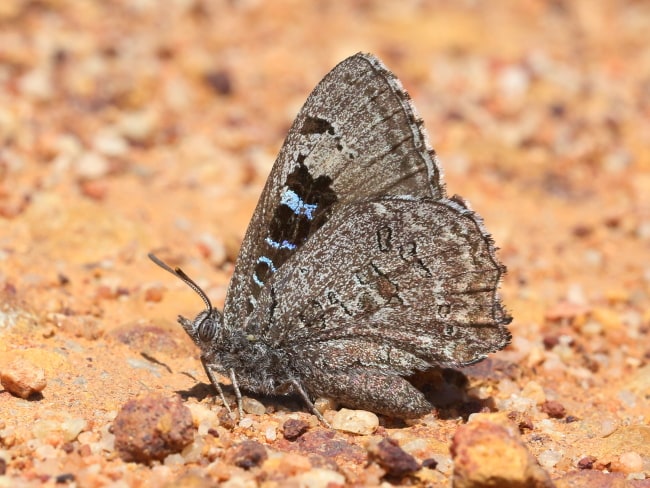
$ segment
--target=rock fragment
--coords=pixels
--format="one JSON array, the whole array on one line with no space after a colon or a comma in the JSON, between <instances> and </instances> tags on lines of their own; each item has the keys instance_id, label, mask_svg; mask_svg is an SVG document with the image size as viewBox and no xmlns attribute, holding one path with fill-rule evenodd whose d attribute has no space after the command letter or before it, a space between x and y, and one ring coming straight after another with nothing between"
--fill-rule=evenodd
<instances>
[{"instance_id":1,"label":"rock fragment","mask_svg":"<svg viewBox=\"0 0 650 488\"><path fill-rule=\"evenodd\" d=\"M230 461L237 466L247 470L260 465L269 457L263 445L256 441L250 440L246 440L235 446L229 456Z\"/></svg>"},{"instance_id":2,"label":"rock fragment","mask_svg":"<svg viewBox=\"0 0 650 488\"><path fill-rule=\"evenodd\" d=\"M386 472L387 475L391 477L400 478L406 475L418 471L421 467L414 457L403 450L395 440L389 438L385 438L375 445L371 446L369 449L370 458L377 462Z\"/></svg>"},{"instance_id":3,"label":"rock fragment","mask_svg":"<svg viewBox=\"0 0 650 488\"><path fill-rule=\"evenodd\" d=\"M362 435L368 435L373 433L379 425L378 417L372 412L361 410L351 410L343 408L336 413L331 422L332 428L336 430L339 430Z\"/></svg>"},{"instance_id":4,"label":"rock fragment","mask_svg":"<svg viewBox=\"0 0 650 488\"><path fill-rule=\"evenodd\" d=\"M294 441L306 432L309 428L309 424L303 420L295 419L289 419L284 422L282 429L284 438L290 441Z\"/></svg>"},{"instance_id":5,"label":"rock fragment","mask_svg":"<svg viewBox=\"0 0 650 488\"><path fill-rule=\"evenodd\" d=\"M546 413L552 418L559 419L565 417L566 413L565 407L560 403L556 401L545 401L541 407L542 412Z\"/></svg>"},{"instance_id":6,"label":"rock fragment","mask_svg":"<svg viewBox=\"0 0 650 488\"><path fill-rule=\"evenodd\" d=\"M517 434L517 429L514 425L509 429L502 425L485 420L477 420L458 428L454 436L450 450L454 461L453 484L454 488L481 488L485 487L522 488L550 488L554 486L548 474L538 463Z\"/></svg>"},{"instance_id":7,"label":"rock fragment","mask_svg":"<svg viewBox=\"0 0 650 488\"><path fill-rule=\"evenodd\" d=\"M3 388L12 394L21 398L26 399L43 391L47 384L44 370L21 358L16 358L0 371L0 382Z\"/></svg>"},{"instance_id":8,"label":"rock fragment","mask_svg":"<svg viewBox=\"0 0 650 488\"><path fill-rule=\"evenodd\" d=\"M183 404L181 398L177 395L170 398L157 394L152 394L128 401L122 408L115 419L113 425L113 432L115 436L115 447L123 461L132 462L149 463L154 460L162 460L169 455L180 452L194 440L194 429L190 410Z\"/></svg>"}]
</instances>

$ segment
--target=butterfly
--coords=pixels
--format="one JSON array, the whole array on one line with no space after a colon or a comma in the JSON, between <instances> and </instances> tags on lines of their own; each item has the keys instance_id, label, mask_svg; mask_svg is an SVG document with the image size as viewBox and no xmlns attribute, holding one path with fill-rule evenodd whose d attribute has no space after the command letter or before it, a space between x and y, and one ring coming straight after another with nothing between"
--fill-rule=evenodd
<instances>
[{"instance_id":1,"label":"butterfly","mask_svg":"<svg viewBox=\"0 0 650 488\"><path fill-rule=\"evenodd\" d=\"M502 304L497 288L506 269L496 258L495 246L482 221L460 196L447 197L440 163L428 143L425 129L400 81L374 55L359 53L344 60L328 73L311 93L290 129L266 183L241 246L222 312L216 309L198 285L179 268L173 269L150 253L153 262L185 281L203 300L206 307L193 321L179 316L179 322L200 349L203 368L228 408L218 376L230 377L241 416L241 389L260 394L298 394L314 414L327 423L311 401L326 396L345 406L403 418L418 417L433 410L427 398L405 378L414 373L438 367L459 367L472 364L505 347L512 337L506 326L512 321Z\"/></svg>"}]
</instances>

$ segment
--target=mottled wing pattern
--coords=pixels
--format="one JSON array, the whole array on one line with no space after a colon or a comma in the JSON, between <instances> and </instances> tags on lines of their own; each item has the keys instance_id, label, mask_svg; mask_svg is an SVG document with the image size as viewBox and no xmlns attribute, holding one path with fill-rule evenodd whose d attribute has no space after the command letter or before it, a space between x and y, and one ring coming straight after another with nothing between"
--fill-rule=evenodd
<instances>
[{"instance_id":1,"label":"mottled wing pattern","mask_svg":"<svg viewBox=\"0 0 650 488\"><path fill-rule=\"evenodd\" d=\"M440 166L428 144L422 124L399 81L377 58L368 54L358 54L341 62L322 80L309 97L291 128L272 170L247 230L229 289L224 312L226 327L243 327L245 320L255 309L258 298L269 280L331 217L338 206L394 195L410 195L414 197L438 199L445 197Z\"/></svg>"},{"instance_id":2,"label":"mottled wing pattern","mask_svg":"<svg viewBox=\"0 0 650 488\"><path fill-rule=\"evenodd\" d=\"M344 371L357 366L366 366L401 375L428 368L434 365L461 366L481 360L489 353L503 348L510 341L510 334L505 326L511 320L502 308L497 289L504 268L496 259L494 246L479 217L458 201L443 199L384 198L373 201L343 205L317 233L271 279L259 297L259 305L249 324L259 324L257 332L263 341L275 348L296 353L291 361L310 363L302 368L320 371ZM276 299L288 295L294 298L290 301Z\"/></svg>"}]
</instances>

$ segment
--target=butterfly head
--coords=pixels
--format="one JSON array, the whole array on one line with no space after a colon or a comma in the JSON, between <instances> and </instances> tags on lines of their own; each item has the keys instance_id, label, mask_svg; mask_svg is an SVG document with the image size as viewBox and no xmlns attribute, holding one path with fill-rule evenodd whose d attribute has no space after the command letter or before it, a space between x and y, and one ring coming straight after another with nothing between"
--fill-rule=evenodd
<instances>
[{"instance_id":1,"label":"butterfly head","mask_svg":"<svg viewBox=\"0 0 650 488\"><path fill-rule=\"evenodd\" d=\"M154 263L179 278L197 293L203 301L205 305L205 310L199 313L193 321L179 315L179 322L187 333L197 345L203 349L204 345L208 345L214 342L218 335L223 325L223 317L220 311L213 307L205 292L186 274L179 268L172 268L166 264L154 255L149 252L148 256Z\"/></svg>"}]
</instances>

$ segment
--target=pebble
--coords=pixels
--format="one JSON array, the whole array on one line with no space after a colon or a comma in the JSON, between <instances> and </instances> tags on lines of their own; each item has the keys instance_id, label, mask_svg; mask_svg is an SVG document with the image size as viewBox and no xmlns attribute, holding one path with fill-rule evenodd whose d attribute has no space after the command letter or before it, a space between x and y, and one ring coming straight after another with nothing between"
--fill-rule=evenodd
<instances>
[{"instance_id":1,"label":"pebble","mask_svg":"<svg viewBox=\"0 0 650 488\"><path fill-rule=\"evenodd\" d=\"M566 416L566 410L564 406L560 403L556 401L545 401L541 406L541 411L547 414L551 418L560 419Z\"/></svg>"},{"instance_id":2,"label":"pebble","mask_svg":"<svg viewBox=\"0 0 650 488\"><path fill-rule=\"evenodd\" d=\"M362 435L368 435L373 433L379 425L378 417L374 413L362 410L351 410L343 408L335 414L331 422L332 428L336 430L339 430Z\"/></svg>"},{"instance_id":3,"label":"pebble","mask_svg":"<svg viewBox=\"0 0 650 488\"><path fill-rule=\"evenodd\" d=\"M616 431L618 426L615 420L611 419L605 419L601 421L600 430L600 435L603 437L608 437Z\"/></svg>"},{"instance_id":4,"label":"pebble","mask_svg":"<svg viewBox=\"0 0 650 488\"><path fill-rule=\"evenodd\" d=\"M80 156L76 162L76 173L79 178L86 179L97 179L106 176L109 170L109 164L105 157L95 152L87 151Z\"/></svg>"},{"instance_id":5,"label":"pebble","mask_svg":"<svg viewBox=\"0 0 650 488\"><path fill-rule=\"evenodd\" d=\"M233 448L230 452L228 456L229 461L239 467L247 470L260 465L269 457L263 445L256 441L250 440L245 440Z\"/></svg>"},{"instance_id":6,"label":"pebble","mask_svg":"<svg viewBox=\"0 0 650 488\"><path fill-rule=\"evenodd\" d=\"M478 420L459 427L454 435L450 451L454 460L453 483L454 488L472 488L492 486L519 486L546 487L550 488L554 486L548 474L537 462L520 438L514 425L510 428L485 420Z\"/></svg>"},{"instance_id":7,"label":"pebble","mask_svg":"<svg viewBox=\"0 0 650 488\"><path fill-rule=\"evenodd\" d=\"M0 382L3 388L12 394L21 398L26 399L35 394L42 392L47 384L44 370L21 358L17 358L3 368L0 374Z\"/></svg>"},{"instance_id":8,"label":"pebble","mask_svg":"<svg viewBox=\"0 0 650 488\"><path fill-rule=\"evenodd\" d=\"M336 401L330 398L323 397L319 397L314 401L314 405L315 409L319 411L322 414L329 410L334 410L338 407Z\"/></svg>"},{"instance_id":9,"label":"pebble","mask_svg":"<svg viewBox=\"0 0 650 488\"><path fill-rule=\"evenodd\" d=\"M304 434L309 428L309 425L306 421L298 419L289 419L284 422L282 429L284 438L290 441L294 441Z\"/></svg>"},{"instance_id":10,"label":"pebble","mask_svg":"<svg viewBox=\"0 0 650 488\"><path fill-rule=\"evenodd\" d=\"M593 456L586 456L578 460L577 465L578 469L585 470L585 469L589 470L592 469L594 464L597 460L597 458Z\"/></svg>"},{"instance_id":11,"label":"pebble","mask_svg":"<svg viewBox=\"0 0 650 488\"><path fill-rule=\"evenodd\" d=\"M345 477L340 473L328 469L316 468L296 476L293 478L301 488L327 488L335 486L345 486Z\"/></svg>"},{"instance_id":12,"label":"pebble","mask_svg":"<svg viewBox=\"0 0 650 488\"><path fill-rule=\"evenodd\" d=\"M394 439L386 438L375 444L371 444L368 449L369 453L369 458L373 460L383 468L388 476L399 478L417 471L421 468L420 464L416 461L414 457L404 451Z\"/></svg>"},{"instance_id":13,"label":"pebble","mask_svg":"<svg viewBox=\"0 0 650 488\"><path fill-rule=\"evenodd\" d=\"M124 461L131 462L149 463L154 460L163 460L171 454L179 453L194 440L194 430L191 412L183 403L179 395L168 397L158 394L151 394L128 401L117 415L113 423L113 432L115 436L115 448L120 456Z\"/></svg>"},{"instance_id":14,"label":"pebble","mask_svg":"<svg viewBox=\"0 0 650 488\"><path fill-rule=\"evenodd\" d=\"M268 442L272 442L276 440L277 438L277 431L275 426L269 426L264 430L264 434L266 439Z\"/></svg>"},{"instance_id":15,"label":"pebble","mask_svg":"<svg viewBox=\"0 0 650 488\"><path fill-rule=\"evenodd\" d=\"M262 415L266 413L266 409L264 405L259 401L253 398L248 397L244 396L242 399L242 407L245 412L251 414L258 415Z\"/></svg>"},{"instance_id":16,"label":"pebble","mask_svg":"<svg viewBox=\"0 0 650 488\"><path fill-rule=\"evenodd\" d=\"M249 478L245 478L242 476L233 476L233 477L224 482L220 486L223 488L258 488L258 484L255 479Z\"/></svg>"},{"instance_id":17,"label":"pebble","mask_svg":"<svg viewBox=\"0 0 650 488\"><path fill-rule=\"evenodd\" d=\"M550 449L549 449L540 453L537 458L540 465L547 469L553 468L559 463L563 456L564 453Z\"/></svg>"},{"instance_id":18,"label":"pebble","mask_svg":"<svg viewBox=\"0 0 650 488\"><path fill-rule=\"evenodd\" d=\"M643 459L639 453L635 452L625 452L619 456L617 469L625 473L634 473L643 471L644 465Z\"/></svg>"}]
</instances>

